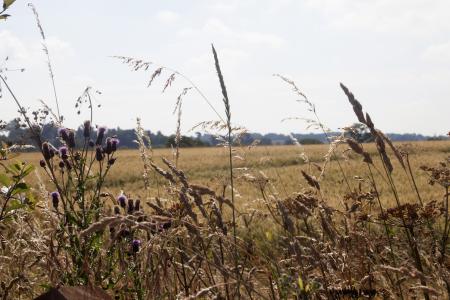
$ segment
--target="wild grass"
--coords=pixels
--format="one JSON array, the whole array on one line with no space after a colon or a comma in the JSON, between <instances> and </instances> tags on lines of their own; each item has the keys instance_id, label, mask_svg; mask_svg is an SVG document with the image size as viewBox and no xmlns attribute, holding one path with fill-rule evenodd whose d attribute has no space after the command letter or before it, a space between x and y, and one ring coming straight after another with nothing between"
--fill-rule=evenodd
<instances>
[{"instance_id":1,"label":"wild grass","mask_svg":"<svg viewBox=\"0 0 450 300\"><path fill-rule=\"evenodd\" d=\"M201 126L216 130L218 138L224 142L221 148L181 149L176 145L174 157L169 150L154 150L138 119L136 131L139 150L121 150L117 138L109 136L105 127L94 128L94 119L82 122L83 138L76 141L74 130L65 127L59 114L53 124L59 128L60 144L57 148L41 138L40 131L45 118L31 118L0 73L0 78L13 100L39 151L13 158L13 147L2 146L0 210L0 292L2 299L32 298L52 287L69 286L93 286L101 288L116 299L334 299L341 296L359 296L364 298L441 299L450 297L449 197L450 173L449 141L405 144L392 143L376 126L374 121L347 87L341 84L343 95L353 108L357 120L368 128L375 142L363 145L349 137L347 128L337 137L329 137L330 144L317 146L239 147L241 128L232 124L231 105L216 51L213 46L213 57L223 97L225 119L213 108L220 120L203 122ZM175 70L162 67L151 70L151 64L143 61L119 57L134 69L152 72L150 83L165 69L171 71L165 82L166 90L179 75L210 104L211 103L189 79ZM313 114L312 124L327 133L326 127L319 118L314 105L291 80L281 76L308 106ZM176 104L178 115L176 131L181 132L181 95Z\"/></svg>"}]
</instances>

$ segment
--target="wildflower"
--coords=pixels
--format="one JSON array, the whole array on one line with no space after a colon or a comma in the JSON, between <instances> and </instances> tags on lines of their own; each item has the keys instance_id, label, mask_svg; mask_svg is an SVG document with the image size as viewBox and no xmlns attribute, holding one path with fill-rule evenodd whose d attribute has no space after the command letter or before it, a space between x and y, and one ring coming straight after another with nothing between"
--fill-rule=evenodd
<instances>
[{"instance_id":1,"label":"wildflower","mask_svg":"<svg viewBox=\"0 0 450 300\"><path fill-rule=\"evenodd\" d=\"M68 143L69 139L69 133L67 128L60 128L58 131L59 136L61 137L64 142Z\"/></svg>"},{"instance_id":2,"label":"wildflower","mask_svg":"<svg viewBox=\"0 0 450 300\"><path fill-rule=\"evenodd\" d=\"M132 214L134 210L134 206L133 201L132 199L128 199L128 214Z\"/></svg>"},{"instance_id":3,"label":"wildflower","mask_svg":"<svg viewBox=\"0 0 450 300\"><path fill-rule=\"evenodd\" d=\"M70 130L69 133L69 137L67 143L68 147L70 148L74 148L76 144L75 143L75 135L74 131Z\"/></svg>"},{"instance_id":4,"label":"wildflower","mask_svg":"<svg viewBox=\"0 0 450 300\"><path fill-rule=\"evenodd\" d=\"M63 160L67 160L68 158L68 151L67 147L63 146L59 148L59 153L61 157Z\"/></svg>"},{"instance_id":5,"label":"wildflower","mask_svg":"<svg viewBox=\"0 0 450 300\"><path fill-rule=\"evenodd\" d=\"M116 138L112 138L111 141L112 150L113 152L117 151L117 147L120 141L118 141L120 140Z\"/></svg>"},{"instance_id":6,"label":"wildflower","mask_svg":"<svg viewBox=\"0 0 450 300\"><path fill-rule=\"evenodd\" d=\"M118 202L121 207L123 208L127 207L126 206L127 197L125 195L121 194L118 198Z\"/></svg>"},{"instance_id":7,"label":"wildflower","mask_svg":"<svg viewBox=\"0 0 450 300\"><path fill-rule=\"evenodd\" d=\"M52 203L54 208L57 209L58 207L60 195L57 191L51 193Z\"/></svg>"},{"instance_id":8,"label":"wildflower","mask_svg":"<svg viewBox=\"0 0 450 300\"><path fill-rule=\"evenodd\" d=\"M112 153L112 147L111 138L107 137L109 138L106 138L106 142L105 153L109 155L110 154Z\"/></svg>"},{"instance_id":9,"label":"wildflower","mask_svg":"<svg viewBox=\"0 0 450 300\"><path fill-rule=\"evenodd\" d=\"M140 207L140 201L141 200L137 199L134 204L134 209L135 211L139 211Z\"/></svg>"},{"instance_id":10,"label":"wildflower","mask_svg":"<svg viewBox=\"0 0 450 300\"><path fill-rule=\"evenodd\" d=\"M44 142L42 145L42 152L45 159L46 160L52 159L51 158L50 147L48 142Z\"/></svg>"},{"instance_id":11,"label":"wildflower","mask_svg":"<svg viewBox=\"0 0 450 300\"><path fill-rule=\"evenodd\" d=\"M132 249L134 253L135 253L139 252L140 244L141 246L141 241L139 240L133 240L132 243Z\"/></svg>"},{"instance_id":12,"label":"wildflower","mask_svg":"<svg viewBox=\"0 0 450 300\"><path fill-rule=\"evenodd\" d=\"M91 133L91 122L88 120L84 122L83 131L83 135L85 138L89 138Z\"/></svg>"},{"instance_id":13,"label":"wildflower","mask_svg":"<svg viewBox=\"0 0 450 300\"><path fill-rule=\"evenodd\" d=\"M96 160L98 161L102 161L104 158L103 150L101 146L97 146L96 151Z\"/></svg>"},{"instance_id":14,"label":"wildflower","mask_svg":"<svg viewBox=\"0 0 450 300\"><path fill-rule=\"evenodd\" d=\"M39 161L41 167L44 168L46 167L46 163L45 160L41 159L40 162Z\"/></svg>"},{"instance_id":15,"label":"wildflower","mask_svg":"<svg viewBox=\"0 0 450 300\"><path fill-rule=\"evenodd\" d=\"M98 128L97 136L96 145L101 145L105 134L107 130L106 127L103 126Z\"/></svg>"}]
</instances>

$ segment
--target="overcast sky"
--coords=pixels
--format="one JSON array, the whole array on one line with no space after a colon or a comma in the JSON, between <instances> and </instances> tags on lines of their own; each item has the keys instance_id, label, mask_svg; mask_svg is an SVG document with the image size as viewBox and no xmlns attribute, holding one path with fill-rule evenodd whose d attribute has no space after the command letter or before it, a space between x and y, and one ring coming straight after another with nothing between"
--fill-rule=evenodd
<instances>
[{"instance_id":1,"label":"overcast sky","mask_svg":"<svg viewBox=\"0 0 450 300\"><path fill-rule=\"evenodd\" d=\"M444 134L449 131L450 98L450 0L309 0L301 1L279 0L127 1L105 0L87 1L35 0L47 38L62 112L69 126L76 126L87 118L87 110L78 117L74 107L76 99L88 85L103 92L95 97L103 106L94 112L95 123L124 128L134 127L136 117L141 117L146 128L169 133L174 132L176 118L172 113L178 93L190 83L178 77L167 93L161 93L165 80L171 73L165 73L148 89L147 84L154 67L148 72L134 72L110 56L119 55L136 57L175 69L189 77L203 92L219 111L223 111L219 85L215 72L210 44L215 43L228 90L234 123L258 132L309 132L301 121L280 121L288 116L310 117L304 105L298 103L290 88L271 74L279 73L291 78L316 105L320 117L332 130L357 121L339 85L341 81L351 89L371 116L376 126L387 132L435 134ZM15 72L8 73L8 81L26 106L37 108L41 98L53 107L54 102L39 33L27 1L17 0L8 12L12 16L5 22L0 20L0 65L12 68L26 68L25 73ZM184 98L182 128L185 133L198 122L218 119L197 93L192 91ZM17 113L11 98L4 90L0 105L0 119L10 119ZM9 59L6 66L2 59L7 55Z\"/></svg>"}]
</instances>

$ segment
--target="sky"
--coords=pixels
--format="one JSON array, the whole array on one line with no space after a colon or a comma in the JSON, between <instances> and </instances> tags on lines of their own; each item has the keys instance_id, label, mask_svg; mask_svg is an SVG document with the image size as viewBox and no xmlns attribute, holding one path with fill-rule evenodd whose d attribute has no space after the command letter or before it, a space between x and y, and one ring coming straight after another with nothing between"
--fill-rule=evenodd
<instances>
[{"instance_id":1,"label":"sky","mask_svg":"<svg viewBox=\"0 0 450 300\"><path fill-rule=\"evenodd\" d=\"M87 85L100 92L93 97L102 107L94 109L94 123L112 127L133 128L139 116L145 128L169 134L175 131L177 118L173 111L178 96L183 89L192 85L186 80L178 76L164 94L162 90L170 72L166 71L148 88L147 84L152 73L158 66L165 66L178 71L190 79L209 100L219 113L224 114L223 104L211 49L212 42L218 53L231 104L232 122L253 132L304 133L313 131L302 121L281 121L290 117L311 118L310 113L288 86L273 74L278 73L292 79L316 106L320 119L331 129L341 128L357 121L345 96L339 87L339 81L349 87L380 129L390 133L446 134L449 130L450 98L450 4L448 0L229 0L118 1L114 0L80 1L38 0L32 2L39 13L51 59L62 113L66 119L66 126L76 127L89 117L85 108L78 116L74 104ZM0 68L26 68L25 72L7 72L9 83L24 106L34 109L39 107L41 99L54 108L53 92L40 36L34 16L26 1L17 0L7 12L12 16L6 21L0 21ZM181 125L183 133L188 134L197 123L219 118L196 91L190 90L183 100ZM148 71L135 72L111 56L126 56L153 62ZM8 120L17 115L17 109L4 88L0 102L0 119Z\"/></svg>"}]
</instances>

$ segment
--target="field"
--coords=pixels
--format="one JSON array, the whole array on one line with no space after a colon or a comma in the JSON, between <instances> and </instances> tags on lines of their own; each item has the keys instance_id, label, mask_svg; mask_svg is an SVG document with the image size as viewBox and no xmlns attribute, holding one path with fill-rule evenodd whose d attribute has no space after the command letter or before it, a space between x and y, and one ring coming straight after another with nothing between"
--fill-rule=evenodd
<instances>
[{"instance_id":1,"label":"field","mask_svg":"<svg viewBox=\"0 0 450 300\"><path fill-rule=\"evenodd\" d=\"M45 104L36 111L29 111L23 106L0 69L1 91L11 97L19 115L8 134L20 128L20 141L0 146L0 299L33 299L41 294L71 291L77 299L115 299L119 300L138 299L271 299L442 299L450 297L450 140L444 136L437 137L442 141L394 143L375 125L369 114L346 86L340 86L355 114L352 126L343 128L339 136L331 137L314 105L290 79L276 75L290 87L309 113L308 126L322 131L331 144L302 146L295 139L292 146L240 146L244 130L233 123L233 113L215 47L211 48L224 108L216 108L190 79L177 71L162 66L155 69L152 63L128 57L115 57L136 71L149 72L149 87L158 76L166 77L163 92L179 77L190 85L182 90L176 101L177 127L172 150L150 148L151 142L138 118L135 133L138 150L121 149L119 138L102 126L95 126L91 95L96 92L87 87L76 103L77 110L83 104L89 108L91 119L80 120L79 130L68 128L60 114L53 72L44 32L35 7L30 3L41 35L57 109L56 113ZM191 89L217 114L217 121L202 122L201 129L218 135L223 146L215 148L181 148L182 97ZM23 144L34 144L36 152L17 153ZM52 138L42 134L50 126ZM5 10L14 1L4 3Z\"/></svg>"},{"instance_id":2,"label":"field","mask_svg":"<svg viewBox=\"0 0 450 300\"><path fill-rule=\"evenodd\" d=\"M238 200L238 205L251 206L255 199L261 196L259 190L247 180L246 174L257 175L260 171L270 178L281 198L309 187L299 170L305 170L316 176L321 175L318 167L322 168L329 145L323 145L287 146L261 146L250 148L246 147L236 148L235 167L237 171L236 189L239 195ZM227 148L185 148L180 150L179 168L184 171L190 182L205 185L219 193L223 190L224 185L228 184L228 158ZM138 150L120 150L117 155L117 161L105 183L106 190L115 195L119 195L121 191L133 198L145 199L147 194L142 180L143 164ZM412 142L395 144L400 148L409 150L411 166L416 177L416 182L426 201L442 198L442 193L428 184L428 174L418 168L423 165L434 165L446 158L450 152L450 141L433 141L431 142ZM333 206L341 206L342 196L349 192L343 181L343 177L334 159L327 166L321 183L324 195ZM361 157L349 151L348 145L340 145L336 151L336 158L342 162L342 167L349 178L352 188L357 188L360 181L355 175L367 180L369 175L367 166L361 162ZM397 187L402 199L406 200L415 198L415 193L411 188L411 182L400 167L398 162L394 160L394 177L397 183ZM379 173L374 171L375 180L380 183L380 194L383 201L387 206L393 205L392 192L381 178ZM161 165L161 156L172 160L172 149L154 149L153 159L156 163ZM152 174L149 194L153 197L159 194L168 195L162 187L158 192L158 185L160 178ZM41 153L22 153L19 159L31 163L37 166L41 157ZM375 144L364 144L365 149L373 156L376 152ZM308 157L311 164L305 163L300 153L305 153ZM28 178L36 187L36 177ZM384 167L380 164L375 164L380 171ZM41 175L44 179L44 173L38 169Z\"/></svg>"}]
</instances>

